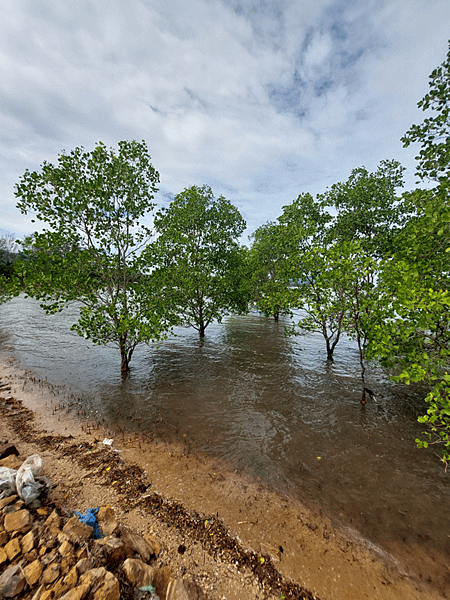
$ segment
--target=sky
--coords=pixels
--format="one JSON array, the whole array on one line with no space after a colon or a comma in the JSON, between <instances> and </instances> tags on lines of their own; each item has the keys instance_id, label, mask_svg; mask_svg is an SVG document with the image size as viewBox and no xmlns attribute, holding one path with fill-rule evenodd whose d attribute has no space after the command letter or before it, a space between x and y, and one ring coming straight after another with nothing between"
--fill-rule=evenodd
<instances>
[{"instance_id":1,"label":"sky","mask_svg":"<svg viewBox=\"0 0 450 600\"><path fill-rule=\"evenodd\" d=\"M237 206L247 223L246 236L268 220L275 220L301 192L320 193L336 182L347 180L353 168L363 166L374 172L382 159L396 159L406 167L406 190L415 187L414 168L418 147L403 148L400 139L413 123L421 123L425 115L416 106L427 90L430 72L445 60L450 36L450 1L444 0L193 0L79 0L71 3L58 0L3 0L0 27L0 232L11 232L21 238L36 228L17 208L14 187L26 169L38 171L44 160L55 164L59 153L81 146L90 151L100 141L113 148L121 140L146 140L154 166L160 174L160 190L155 200L162 206L186 187L206 184Z\"/></svg>"}]
</instances>

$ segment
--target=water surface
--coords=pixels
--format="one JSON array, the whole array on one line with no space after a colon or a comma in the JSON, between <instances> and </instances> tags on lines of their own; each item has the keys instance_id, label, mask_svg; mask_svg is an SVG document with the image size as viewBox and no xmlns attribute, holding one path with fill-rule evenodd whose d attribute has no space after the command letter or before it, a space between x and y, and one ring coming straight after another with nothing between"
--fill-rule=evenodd
<instances>
[{"instance_id":1,"label":"water surface","mask_svg":"<svg viewBox=\"0 0 450 600\"><path fill-rule=\"evenodd\" d=\"M310 333L286 339L283 320L277 323L258 314L228 318L222 323L209 326L202 341L194 330L177 328L176 335L157 345L139 347L133 356L131 373L125 381L120 377L118 349L95 346L68 330L77 313L76 305L57 315L47 316L32 299L18 298L0 308L0 353L14 355L21 367L70 392L77 400L77 407L111 427L124 427L167 439L190 442L192 449L222 460L232 469L257 478L279 491L320 508L336 520L357 530L361 535L390 552L404 554L420 546L431 559L448 555L450 549L449 478L435 452L417 449L413 440L423 431L416 417L424 412L423 392L393 383L382 369L369 368L367 384L376 394L376 401L361 405L357 350L353 343L345 339L336 347L334 364L327 363L323 337Z\"/></svg>"}]
</instances>

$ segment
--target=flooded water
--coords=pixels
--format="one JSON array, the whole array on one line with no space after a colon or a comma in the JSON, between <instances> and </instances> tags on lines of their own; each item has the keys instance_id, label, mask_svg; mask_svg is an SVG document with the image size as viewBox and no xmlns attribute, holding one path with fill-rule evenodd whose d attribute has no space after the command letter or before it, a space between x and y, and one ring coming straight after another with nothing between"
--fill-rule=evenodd
<instances>
[{"instance_id":1,"label":"flooded water","mask_svg":"<svg viewBox=\"0 0 450 600\"><path fill-rule=\"evenodd\" d=\"M193 451L203 452L222 460L232 469L259 479L277 490L315 506L389 552L405 555L419 547L432 559L450 555L450 514L448 507L450 480L436 454L415 448L414 438L423 430L416 417L424 412L423 393L391 382L382 369L369 368L367 386L375 392L376 400L361 406L357 350L352 343L344 339L336 348L335 363L327 365L324 338L312 333L286 339L282 320L278 324L257 314L228 318L221 324L210 325L202 342L194 330L177 328L175 336L155 346L137 348L132 361L132 371L124 382L119 373L119 350L95 346L68 330L76 318L76 306L60 314L47 317L33 300L20 298L0 307L0 353L14 355L21 367L74 395L77 408L112 428L125 427L145 434L189 443Z\"/></svg>"}]
</instances>

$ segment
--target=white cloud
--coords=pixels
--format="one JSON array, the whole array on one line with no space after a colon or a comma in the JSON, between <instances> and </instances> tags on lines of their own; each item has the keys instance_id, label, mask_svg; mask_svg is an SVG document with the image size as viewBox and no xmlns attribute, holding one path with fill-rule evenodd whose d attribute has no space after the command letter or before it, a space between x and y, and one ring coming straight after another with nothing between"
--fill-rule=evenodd
<instances>
[{"instance_id":1,"label":"white cloud","mask_svg":"<svg viewBox=\"0 0 450 600\"><path fill-rule=\"evenodd\" d=\"M97 140L113 146L121 139L146 139L164 189L174 194L191 184L210 183L217 194L223 193L242 208L251 229L280 214L282 206L304 191L318 192L337 180L347 179L351 169L362 164L373 170L382 158L405 158L412 167L412 154L402 150L399 139L411 123L422 119L415 105L426 90L428 73L445 58L450 12L447 0L376 0L363 4L328 0L310 1L284 0L279 2L182 0L81 1L71 5L50 0L37 3L31 0L6 0L0 25L0 86L1 226L27 232L30 223L14 209L13 185L27 167L35 170L43 160L54 161L61 150L83 145L89 149Z\"/></svg>"}]
</instances>

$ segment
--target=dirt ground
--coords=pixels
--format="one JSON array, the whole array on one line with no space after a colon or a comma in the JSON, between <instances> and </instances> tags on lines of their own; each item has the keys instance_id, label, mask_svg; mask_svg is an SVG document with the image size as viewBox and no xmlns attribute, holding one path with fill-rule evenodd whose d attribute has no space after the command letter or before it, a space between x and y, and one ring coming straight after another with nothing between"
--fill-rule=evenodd
<instances>
[{"instance_id":1,"label":"dirt ground","mask_svg":"<svg viewBox=\"0 0 450 600\"><path fill-rule=\"evenodd\" d=\"M72 417L62 408L67 399L58 398L46 385L23 373L11 362L2 365L0 372L0 440L15 444L23 460L36 452L44 459L45 473L52 484L49 500L67 512L111 504L120 522L139 532L152 532L162 545L161 560L172 568L175 577L187 577L195 581L209 600L275 600L301 598L328 600L436 600L448 597L444 582L425 581L408 566L358 537L356 533L332 524L328 518L305 507L289 498L280 496L204 457L192 455L187 446L176 446L160 441L145 442L124 432L118 435ZM111 445L103 443L106 437L113 440Z\"/></svg>"}]
</instances>

